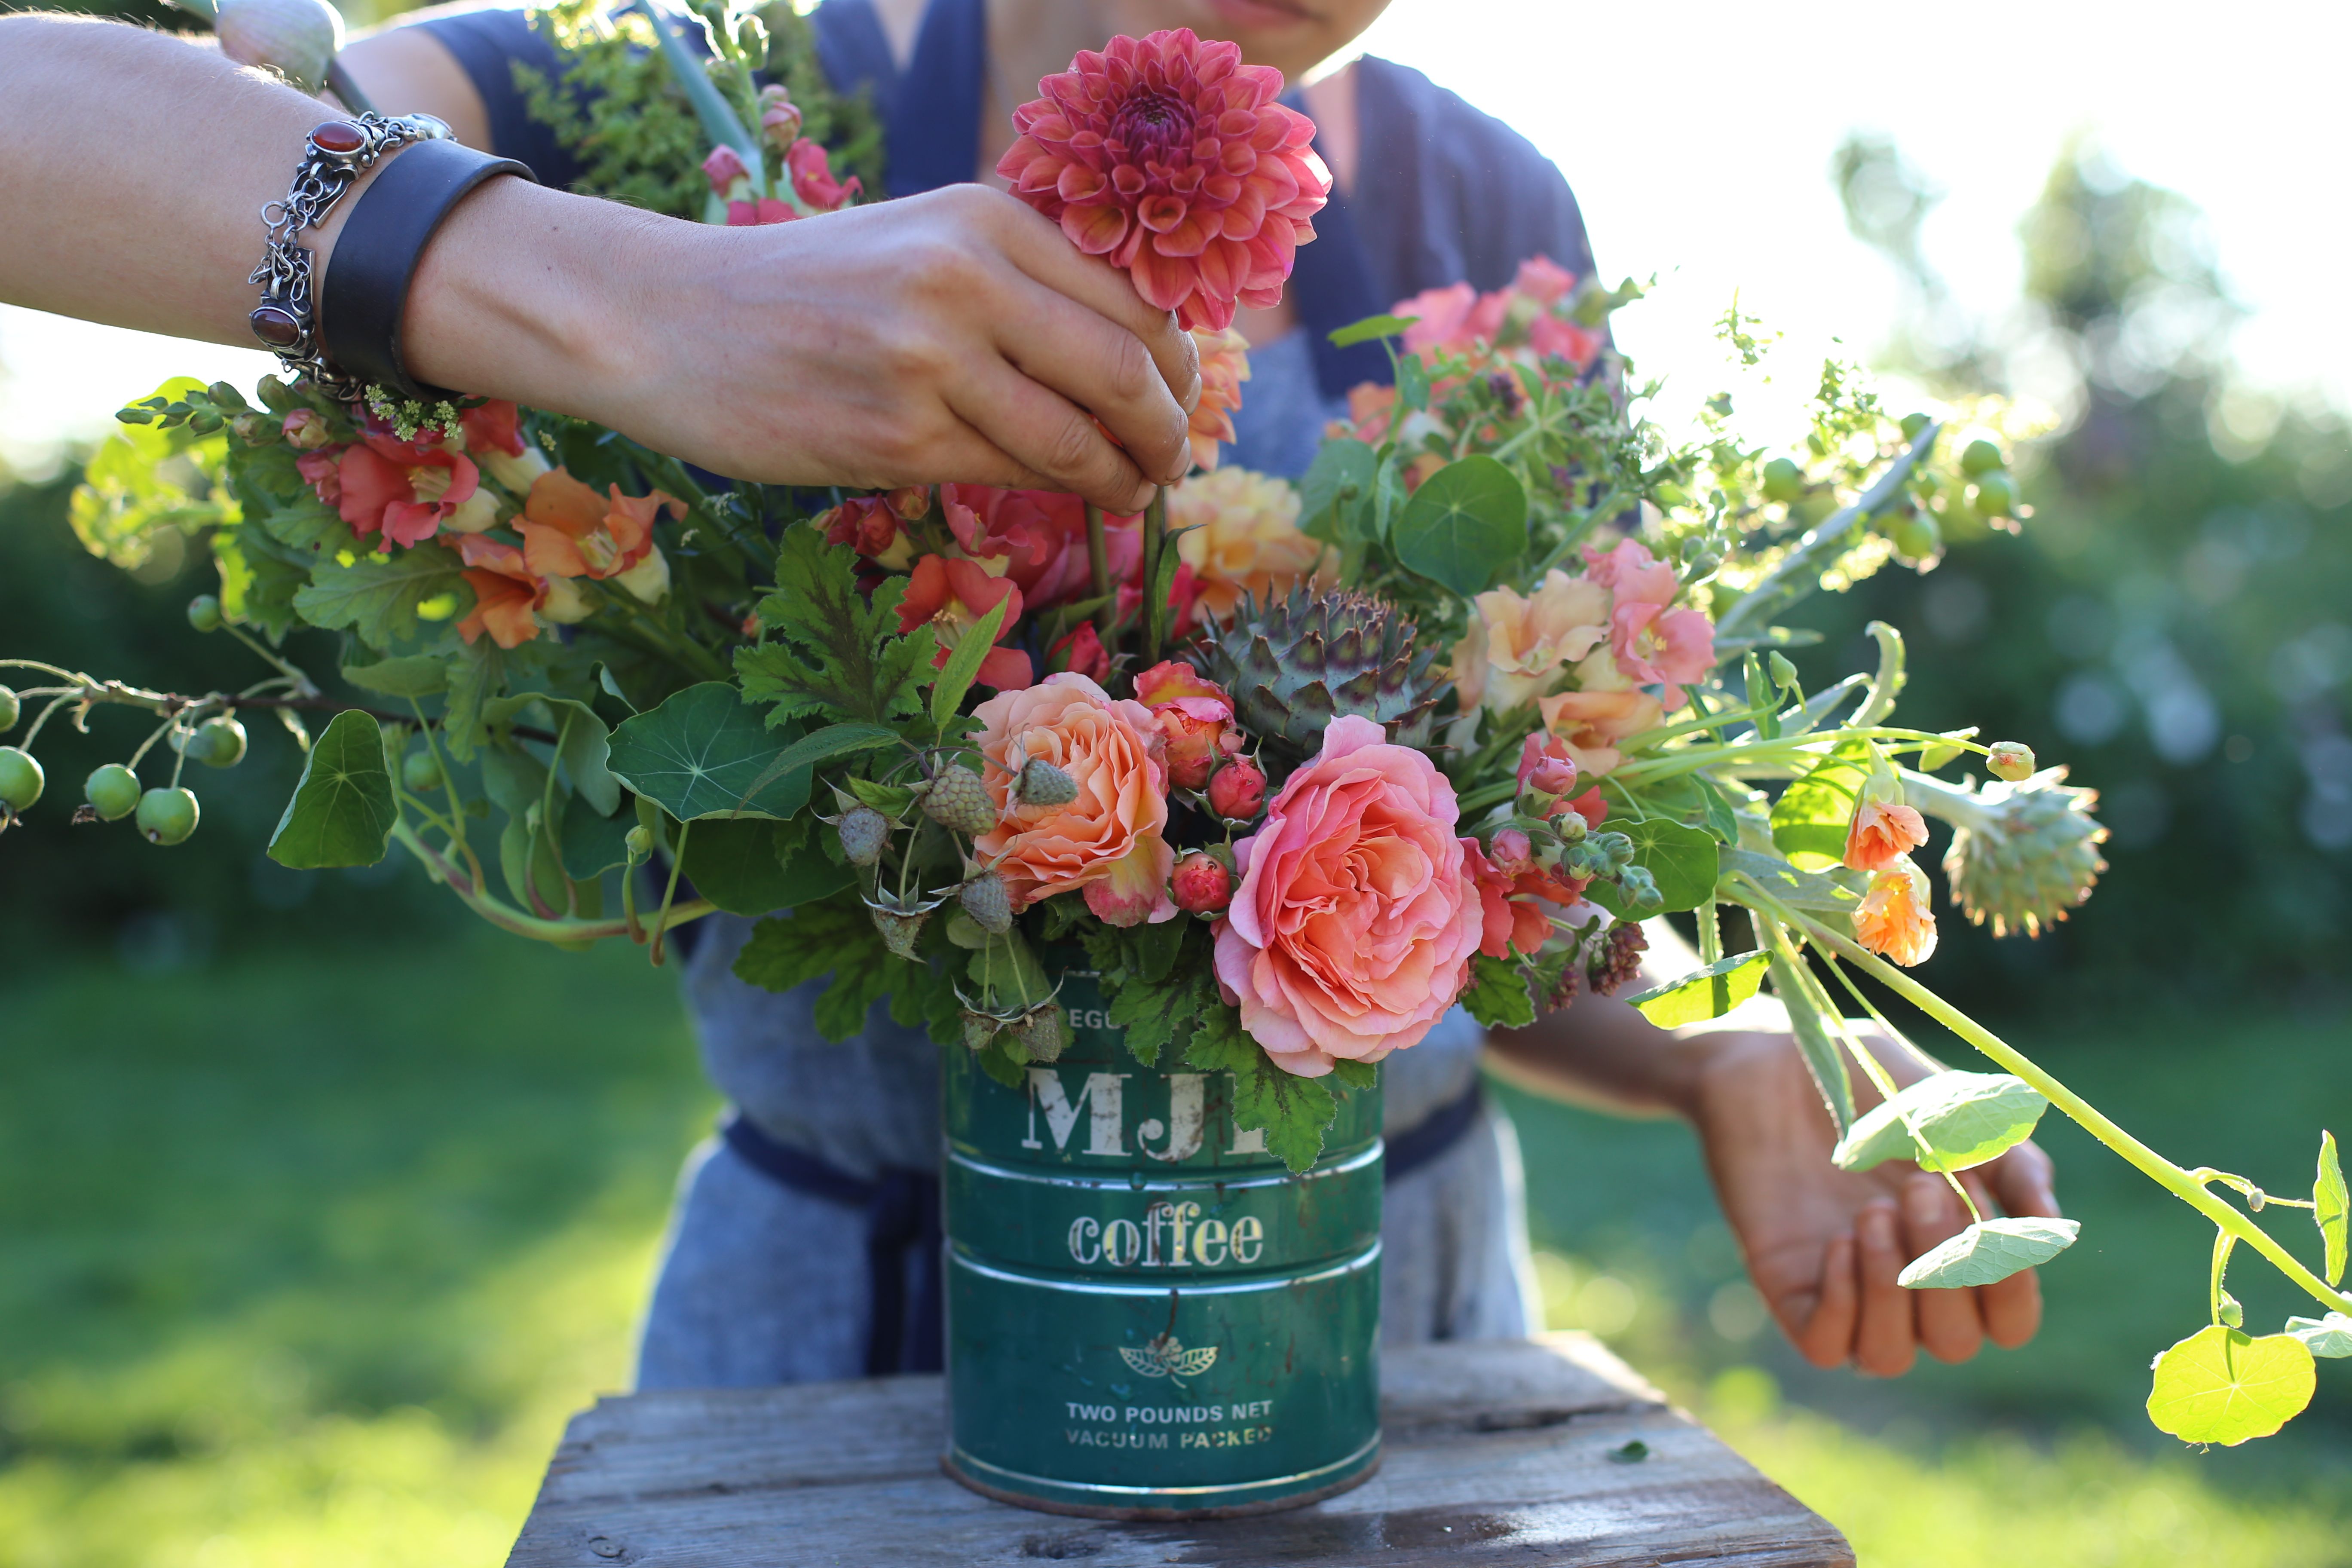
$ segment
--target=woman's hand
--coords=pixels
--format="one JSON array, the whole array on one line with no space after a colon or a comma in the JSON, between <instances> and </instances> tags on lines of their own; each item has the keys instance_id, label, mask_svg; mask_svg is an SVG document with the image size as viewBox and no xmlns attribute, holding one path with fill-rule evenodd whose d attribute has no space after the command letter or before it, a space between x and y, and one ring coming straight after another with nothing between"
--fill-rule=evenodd
<instances>
[{"instance_id":1,"label":"woman's hand","mask_svg":"<svg viewBox=\"0 0 2352 1568\"><path fill-rule=\"evenodd\" d=\"M1149 308L1118 272L1076 251L1052 223L1004 195L969 185L779 226L729 229L655 217L504 181L466 204L428 252L409 307L409 358L419 377L596 419L655 447L732 477L772 482L878 488L948 479L1075 491L1114 511L1135 511L1189 463L1187 416L1200 391L1195 346L1170 314Z\"/></svg>"},{"instance_id":2,"label":"woman's hand","mask_svg":"<svg viewBox=\"0 0 2352 1568\"><path fill-rule=\"evenodd\" d=\"M2038 1329L2042 1309L2037 1280L2030 1269L1987 1287L1919 1291L1895 1283L1904 1265L1965 1227L1969 1215L1947 1182L1908 1162L1889 1162L1859 1175L1831 1164L1834 1128L1793 1042L1785 1035L1725 1033L1687 1042L1703 1048L1685 1110L1699 1134L1722 1208L1747 1259L1751 1279L1798 1350L1816 1366L1853 1363L1864 1373L1891 1377L1909 1370L1919 1349L1948 1363L1969 1359L1987 1338L2007 1349L2024 1343ZM1983 1213L2057 1216L2049 1157L2030 1142L1959 1177ZM1898 1084L1921 1077L1919 1068L1890 1048L1879 1052ZM1857 1075L1858 1110L1877 1103L1877 1094Z\"/></svg>"}]
</instances>

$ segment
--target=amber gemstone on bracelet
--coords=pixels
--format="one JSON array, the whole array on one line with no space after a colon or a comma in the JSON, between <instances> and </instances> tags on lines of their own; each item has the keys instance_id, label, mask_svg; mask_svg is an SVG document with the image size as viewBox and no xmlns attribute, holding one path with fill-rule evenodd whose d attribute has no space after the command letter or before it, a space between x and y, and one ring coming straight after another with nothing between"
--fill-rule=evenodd
<instances>
[{"instance_id":1,"label":"amber gemstone on bracelet","mask_svg":"<svg viewBox=\"0 0 2352 1568\"><path fill-rule=\"evenodd\" d=\"M263 345L274 350L290 350L300 342L304 334L301 323L292 312L274 305L264 305L250 313L249 322L256 336Z\"/></svg>"},{"instance_id":2,"label":"amber gemstone on bracelet","mask_svg":"<svg viewBox=\"0 0 2352 1568\"><path fill-rule=\"evenodd\" d=\"M347 155L358 152L365 143L365 133L362 126L348 121L336 120L324 122L317 126L310 134L310 142L321 151L331 154Z\"/></svg>"}]
</instances>

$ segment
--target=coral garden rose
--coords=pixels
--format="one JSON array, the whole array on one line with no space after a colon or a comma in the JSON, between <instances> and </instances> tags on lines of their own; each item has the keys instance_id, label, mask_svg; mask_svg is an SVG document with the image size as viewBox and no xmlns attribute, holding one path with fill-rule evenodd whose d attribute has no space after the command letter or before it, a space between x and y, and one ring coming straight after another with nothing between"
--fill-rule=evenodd
<instances>
[{"instance_id":1,"label":"coral garden rose","mask_svg":"<svg viewBox=\"0 0 2352 1568\"><path fill-rule=\"evenodd\" d=\"M1165 838L1167 810L1163 744L1150 713L1137 701L1111 699L1093 679L1065 671L1024 689L1003 691L976 707L986 786L1000 815L997 826L974 840L978 858L995 865L1018 907L1080 889L1090 910L1109 924L1126 926L1173 918L1178 910L1167 889L1175 858ZM1051 763L1076 782L1076 796L1064 805L1045 805L1017 803L1011 793L1020 769L1034 759Z\"/></svg>"},{"instance_id":2,"label":"coral garden rose","mask_svg":"<svg viewBox=\"0 0 2352 1568\"><path fill-rule=\"evenodd\" d=\"M1195 790L1205 785L1215 768L1226 758L1239 753L1242 744L1231 700L1223 689L1199 675L1189 664L1169 660L1139 673L1133 679L1134 696L1151 714L1166 743L1166 761L1171 783Z\"/></svg>"},{"instance_id":3,"label":"coral garden rose","mask_svg":"<svg viewBox=\"0 0 2352 1568\"><path fill-rule=\"evenodd\" d=\"M1310 218L1328 202L1331 175L1313 149L1313 121L1280 103L1282 75L1273 68L1244 65L1239 46L1179 29L1111 40L1104 51L1082 50L1067 70L1039 81L1040 97L1013 110L1017 140L996 166L1017 195L1059 224L1073 245L1128 272L1139 293L1157 309L1174 310L1184 327L1230 327L1237 304L1267 310L1278 304L1298 246L1313 238Z\"/></svg>"},{"instance_id":4,"label":"coral garden rose","mask_svg":"<svg viewBox=\"0 0 2352 1568\"><path fill-rule=\"evenodd\" d=\"M1507 588L1496 588L1475 596L1475 616L1453 653L1453 675L1463 709L1482 705L1496 712L1507 711L1541 694L1557 679L1565 665L1581 660L1611 634L1610 593L1601 584L1554 568L1529 596Z\"/></svg>"},{"instance_id":5,"label":"coral garden rose","mask_svg":"<svg viewBox=\"0 0 2352 1568\"><path fill-rule=\"evenodd\" d=\"M1929 907L1926 874L1906 857L1898 857L1873 875L1865 893L1852 917L1856 940L1865 948L1907 968L1925 962L1934 952L1937 939L1936 922Z\"/></svg>"},{"instance_id":6,"label":"coral garden rose","mask_svg":"<svg viewBox=\"0 0 2352 1568\"><path fill-rule=\"evenodd\" d=\"M961 641L1000 601L1007 605L994 637L999 644L1014 631L1024 605L1020 588L1009 578L992 575L971 561L929 554L919 559L898 605L902 635L928 622L936 635L935 668L943 668ZM1027 652L998 645L982 658L975 679L1001 691L1029 686L1034 674Z\"/></svg>"},{"instance_id":7,"label":"coral garden rose","mask_svg":"<svg viewBox=\"0 0 2352 1568\"><path fill-rule=\"evenodd\" d=\"M1228 915L1216 930L1215 965L1222 986L1237 1006L1243 1026L1285 1070L1308 1078L1328 1073L1338 1059L1374 1061L1419 1041L1454 1002L1485 934L1484 906L1455 827L1457 805L1454 790L1426 754L1386 742L1380 723L1349 714L1327 725L1319 754L1294 772L1270 804L1260 829L1234 847L1242 879Z\"/></svg>"},{"instance_id":8,"label":"coral garden rose","mask_svg":"<svg viewBox=\"0 0 2352 1568\"><path fill-rule=\"evenodd\" d=\"M1175 540L1181 560L1191 569L1197 606L1203 614L1228 616L1245 591L1264 604L1315 572L1325 547L1298 528L1300 502L1297 490L1284 481L1244 469L1224 468L1192 477L1169 491L1168 518L1170 531L1189 530Z\"/></svg>"},{"instance_id":9,"label":"coral garden rose","mask_svg":"<svg viewBox=\"0 0 2352 1568\"><path fill-rule=\"evenodd\" d=\"M1843 856L1844 865L1855 869L1877 872L1927 841L1927 831L1920 812L1903 803L1864 799L1857 809L1850 826Z\"/></svg>"}]
</instances>

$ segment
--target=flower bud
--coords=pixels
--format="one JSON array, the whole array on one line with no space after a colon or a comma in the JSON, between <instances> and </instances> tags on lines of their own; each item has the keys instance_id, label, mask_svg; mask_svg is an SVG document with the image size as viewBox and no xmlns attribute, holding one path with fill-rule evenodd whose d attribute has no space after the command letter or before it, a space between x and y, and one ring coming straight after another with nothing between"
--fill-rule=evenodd
<instances>
[{"instance_id":1,"label":"flower bud","mask_svg":"<svg viewBox=\"0 0 2352 1568\"><path fill-rule=\"evenodd\" d=\"M534 446L526 445L520 454L512 454L495 448L473 455L478 466L493 479L517 495L526 495L537 479L551 470L551 464L543 453Z\"/></svg>"},{"instance_id":2,"label":"flower bud","mask_svg":"<svg viewBox=\"0 0 2352 1568\"><path fill-rule=\"evenodd\" d=\"M574 625L588 618L593 612L593 607L574 579L550 576L546 581L547 593L537 612L544 620L559 625ZM468 529L461 531L478 531Z\"/></svg>"},{"instance_id":3,"label":"flower bud","mask_svg":"<svg viewBox=\"0 0 2352 1568\"><path fill-rule=\"evenodd\" d=\"M772 84L762 89L760 98L761 128L773 146L781 151L788 149L798 139L803 122L801 111L792 103L785 89L781 84Z\"/></svg>"},{"instance_id":4,"label":"flower bud","mask_svg":"<svg viewBox=\"0 0 2352 1568\"><path fill-rule=\"evenodd\" d=\"M281 425L282 433L287 442L299 450L313 450L330 444L331 435L326 420L315 410L301 406L286 415Z\"/></svg>"},{"instance_id":5,"label":"flower bud","mask_svg":"<svg viewBox=\"0 0 2352 1568\"><path fill-rule=\"evenodd\" d=\"M714 194L726 198L738 180L748 180L748 171L739 153L730 146L722 144L714 148L700 164Z\"/></svg>"},{"instance_id":6,"label":"flower bud","mask_svg":"<svg viewBox=\"0 0 2352 1568\"><path fill-rule=\"evenodd\" d=\"M655 846L654 835L646 826L640 824L630 828L625 837L625 850L632 862L641 862L650 856Z\"/></svg>"},{"instance_id":7,"label":"flower bud","mask_svg":"<svg viewBox=\"0 0 2352 1568\"><path fill-rule=\"evenodd\" d=\"M1175 865L1171 884L1172 897L1179 908L1193 914L1213 914L1226 909L1233 898L1233 878L1228 868L1206 853L1192 851Z\"/></svg>"},{"instance_id":8,"label":"flower bud","mask_svg":"<svg viewBox=\"0 0 2352 1568\"><path fill-rule=\"evenodd\" d=\"M2036 766L2034 755L2031 749L2020 742L2005 742L1991 745L1986 765L1989 772L1998 778L2011 782L2022 781L2032 773Z\"/></svg>"},{"instance_id":9,"label":"flower bud","mask_svg":"<svg viewBox=\"0 0 2352 1568\"><path fill-rule=\"evenodd\" d=\"M1570 759L1542 754L1538 758L1523 782L1523 790L1560 798L1573 792L1577 779L1577 767Z\"/></svg>"},{"instance_id":10,"label":"flower bud","mask_svg":"<svg viewBox=\"0 0 2352 1568\"><path fill-rule=\"evenodd\" d=\"M1210 804L1218 816L1228 820L1247 821L1255 819L1263 806L1266 784L1264 773L1253 760L1239 756L1228 762L1210 778L1207 793Z\"/></svg>"},{"instance_id":11,"label":"flower bud","mask_svg":"<svg viewBox=\"0 0 2352 1568\"><path fill-rule=\"evenodd\" d=\"M643 603L649 605L658 604L667 595L670 584L670 568L666 557L658 546L654 546L636 565L616 575L613 580Z\"/></svg>"},{"instance_id":12,"label":"flower bud","mask_svg":"<svg viewBox=\"0 0 2352 1568\"><path fill-rule=\"evenodd\" d=\"M928 484L898 488L887 492L883 499L885 503L895 515L904 521L919 521L929 514L932 500L932 492Z\"/></svg>"},{"instance_id":13,"label":"flower bud","mask_svg":"<svg viewBox=\"0 0 2352 1568\"><path fill-rule=\"evenodd\" d=\"M1528 833L1517 828L1504 828L1494 835L1490 844L1490 858L1498 870L1515 877L1533 868L1533 847Z\"/></svg>"}]
</instances>

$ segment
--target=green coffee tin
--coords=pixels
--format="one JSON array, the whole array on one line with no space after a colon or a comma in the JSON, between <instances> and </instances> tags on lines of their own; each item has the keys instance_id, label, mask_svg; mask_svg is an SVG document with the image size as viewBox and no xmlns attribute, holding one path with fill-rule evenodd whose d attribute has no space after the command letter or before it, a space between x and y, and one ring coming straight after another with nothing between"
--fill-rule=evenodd
<instances>
[{"instance_id":1,"label":"green coffee tin","mask_svg":"<svg viewBox=\"0 0 2352 1568\"><path fill-rule=\"evenodd\" d=\"M1234 1123L1226 1076L1141 1068L1126 1051L1091 973L1071 971L1062 991L1076 1037L1057 1063L1030 1067L1017 1090L986 1077L965 1051L948 1052L944 1081L950 1474L986 1495L1055 1511L1129 1519L1203 1518L1297 1506L1361 1482L1379 1463L1378 1331L1381 1157L1379 1090L1345 1093L1318 1164L1297 1176Z\"/></svg>"}]
</instances>

